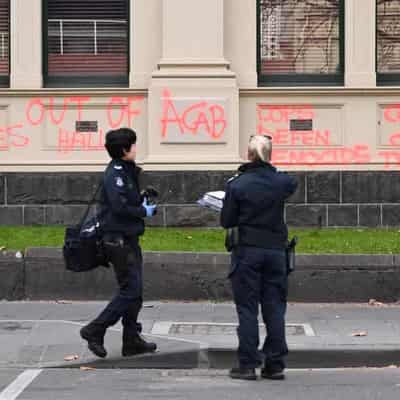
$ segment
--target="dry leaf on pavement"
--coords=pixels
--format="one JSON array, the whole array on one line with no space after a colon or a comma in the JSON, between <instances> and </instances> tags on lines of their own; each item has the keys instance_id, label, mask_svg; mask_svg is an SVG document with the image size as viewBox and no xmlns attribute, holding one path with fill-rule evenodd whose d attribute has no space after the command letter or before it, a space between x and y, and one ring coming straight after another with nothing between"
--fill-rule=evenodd
<instances>
[{"instance_id":1,"label":"dry leaf on pavement","mask_svg":"<svg viewBox=\"0 0 400 400\"><path fill-rule=\"evenodd\" d=\"M79 356L75 354L73 355L69 355L64 357L65 362L66 361L71 361L76 360L80 357Z\"/></svg>"},{"instance_id":2,"label":"dry leaf on pavement","mask_svg":"<svg viewBox=\"0 0 400 400\"><path fill-rule=\"evenodd\" d=\"M367 332L361 331L363 332L356 332L351 335L351 336L356 337L362 337L367 336Z\"/></svg>"},{"instance_id":3,"label":"dry leaf on pavement","mask_svg":"<svg viewBox=\"0 0 400 400\"><path fill-rule=\"evenodd\" d=\"M380 302L375 299L370 299L368 303L369 305L374 306L384 306L384 303Z\"/></svg>"},{"instance_id":4,"label":"dry leaf on pavement","mask_svg":"<svg viewBox=\"0 0 400 400\"><path fill-rule=\"evenodd\" d=\"M88 366L82 366L81 365L80 370L84 371L88 371L95 370L96 368Z\"/></svg>"}]
</instances>

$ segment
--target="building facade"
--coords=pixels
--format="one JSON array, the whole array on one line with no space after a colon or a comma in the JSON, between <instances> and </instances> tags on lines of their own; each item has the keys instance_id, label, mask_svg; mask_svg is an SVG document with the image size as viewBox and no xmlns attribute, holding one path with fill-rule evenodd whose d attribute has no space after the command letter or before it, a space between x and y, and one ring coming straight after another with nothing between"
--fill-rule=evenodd
<instances>
[{"instance_id":1,"label":"building facade","mask_svg":"<svg viewBox=\"0 0 400 400\"><path fill-rule=\"evenodd\" d=\"M286 221L293 226L399 226L400 208L399 162L400 157L400 0L28 0L0 0L0 224L44 224L69 223L78 218L108 160L103 147L105 132L120 126L130 126L138 132L138 162L145 170L144 184L152 184L161 190L161 212L152 224L162 225L218 226L218 215L196 207L195 202L206 189L222 189L225 181L245 158L248 139L253 133L273 136L273 161L279 168L298 175L300 188L286 208Z\"/></svg>"}]
</instances>

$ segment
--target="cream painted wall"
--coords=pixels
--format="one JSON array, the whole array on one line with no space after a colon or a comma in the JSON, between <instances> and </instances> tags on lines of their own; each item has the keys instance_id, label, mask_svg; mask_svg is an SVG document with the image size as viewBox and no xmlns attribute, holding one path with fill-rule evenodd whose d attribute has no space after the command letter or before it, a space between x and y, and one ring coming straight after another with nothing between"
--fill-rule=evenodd
<instances>
[{"instance_id":1,"label":"cream painted wall","mask_svg":"<svg viewBox=\"0 0 400 400\"><path fill-rule=\"evenodd\" d=\"M131 2L130 88L102 89L50 90L42 88L41 35L41 0L13 0L11 10L11 87L0 92L0 171L99 170L108 160L102 148L101 134L75 134L76 120L97 121L99 131L105 132L120 120L120 125L132 125L139 133L139 161L149 170L201 169L206 170L234 169L243 159L249 134L273 132L275 156L284 168L291 170L357 170L398 169L400 158L400 141L398 137L400 118L400 88L375 88L375 0L346 0L346 65L345 88L257 88L256 0L136 0ZM312 130L303 134L288 132L289 126L305 116L312 121ZM222 129L221 117L227 125Z\"/></svg>"}]
</instances>

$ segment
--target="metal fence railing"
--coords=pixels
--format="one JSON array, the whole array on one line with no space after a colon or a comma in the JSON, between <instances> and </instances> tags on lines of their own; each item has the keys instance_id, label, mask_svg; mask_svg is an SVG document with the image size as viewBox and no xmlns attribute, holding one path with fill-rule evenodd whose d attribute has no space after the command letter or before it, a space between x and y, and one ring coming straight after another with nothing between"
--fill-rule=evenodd
<instances>
[{"instance_id":1,"label":"metal fence railing","mask_svg":"<svg viewBox=\"0 0 400 400\"><path fill-rule=\"evenodd\" d=\"M7 32L0 32L0 55L1 59L4 59L8 57L8 41L9 33Z\"/></svg>"},{"instance_id":2,"label":"metal fence railing","mask_svg":"<svg viewBox=\"0 0 400 400\"><path fill-rule=\"evenodd\" d=\"M67 38L73 38L77 39L82 38L92 38L93 42L93 52L96 56L98 53L98 42L99 38L119 38L123 39L127 38L127 34L125 26L127 25L127 20L87 19L48 19L48 37L59 37L59 42L60 54L64 54L64 43Z\"/></svg>"}]
</instances>

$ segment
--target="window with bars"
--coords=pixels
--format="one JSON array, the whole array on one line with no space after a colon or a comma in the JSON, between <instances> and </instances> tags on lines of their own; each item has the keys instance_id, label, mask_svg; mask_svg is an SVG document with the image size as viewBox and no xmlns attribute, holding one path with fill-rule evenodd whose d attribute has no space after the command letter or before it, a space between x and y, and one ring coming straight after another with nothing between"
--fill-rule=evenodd
<instances>
[{"instance_id":1,"label":"window with bars","mask_svg":"<svg viewBox=\"0 0 400 400\"><path fill-rule=\"evenodd\" d=\"M400 85L400 0L377 0L377 19L376 24L377 32L376 36L377 44L377 85Z\"/></svg>"},{"instance_id":2,"label":"window with bars","mask_svg":"<svg viewBox=\"0 0 400 400\"><path fill-rule=\"evenodd\" d=\"M0 87L9 87L9 48L10 14L10 0L0 0Z\"/></svg>"},{"instance_id":3,"label":"window with bars","mask_svg":"<svg viewBox=\"0 0 400 400\"><path fill-rule=\"evenodd\" d=\"M294 86L343 85L344 81L344 0L258 0L258 77L260 86Z\"/></svg>"},{"instance_id":4,"label":"window with bars","mask_svg":"<svg viewBox=\"0 0 400 400\"><path fill-rule=\"evenodd\" d=\"M45 52L44 67L44 74L46 87L89 86L127 86L129 81L129 0L45 0L44 9L44 45Z\"/></svg>"}]
</instances>

